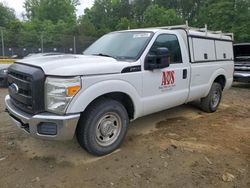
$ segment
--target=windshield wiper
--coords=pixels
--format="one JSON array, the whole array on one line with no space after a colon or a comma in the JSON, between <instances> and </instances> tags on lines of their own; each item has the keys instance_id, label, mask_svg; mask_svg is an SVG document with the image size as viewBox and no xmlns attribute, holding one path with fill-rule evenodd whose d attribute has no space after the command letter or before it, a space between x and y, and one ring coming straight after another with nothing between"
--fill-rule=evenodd
<instances>
[{"instance_id":1,"label":"windshield wiper","mask_svg":"<svg viewBox=\"0 0 250 188\"><path fill-rule=\"evenodd\" d=\"M100 53L98 54L91 54L97 56L110 57L116 59L116 57L106 54Z\"/></svg>"}]
</instances>

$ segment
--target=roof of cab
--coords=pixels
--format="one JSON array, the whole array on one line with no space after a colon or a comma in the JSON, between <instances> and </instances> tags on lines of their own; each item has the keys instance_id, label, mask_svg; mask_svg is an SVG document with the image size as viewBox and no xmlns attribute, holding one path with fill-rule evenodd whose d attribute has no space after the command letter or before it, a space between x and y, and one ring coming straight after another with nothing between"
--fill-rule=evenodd
<instances>
[{"instance_id":1,"label":"roof of cab","mask_svg":"<svg viewBox=\"0 0 250 188\"><path fill-rule=\"evenodd\" d=\"M128 30L114 31L117 32L132 32L130 31L134 32L132 31L137 32L151 32L155 33L163 29L153 28L141 28L139 29L132 29Z\"/></svg>"}]
</instances>

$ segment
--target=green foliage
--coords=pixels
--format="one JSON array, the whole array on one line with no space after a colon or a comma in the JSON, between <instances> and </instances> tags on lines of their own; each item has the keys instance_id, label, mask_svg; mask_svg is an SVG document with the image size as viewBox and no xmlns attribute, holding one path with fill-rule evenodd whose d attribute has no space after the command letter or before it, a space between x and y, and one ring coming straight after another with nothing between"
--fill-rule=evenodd
<instances>
[{"instance_id":1,"label":"green foliage","mask_svg":"<svg viewBox=\"0 0 250 188\"><path fill-rule=\"evenodd\" d=\"M132 9L132 14L134 19L139 22L139 24L144 22L144 12L146 11L147 7L151 5L152 1L150 0L134 0L131 6L132 6L131 11Z\"/></svg>"},{"instance_id":2,"label":"green foliage","mask_svg":"<svg viewBox=\"0 0 250 188\"><path fill-rule=\"evenodd\" d=\"M124 30L130 28L150 27L170 25L183 24L187 19L192 26L202 27L207 23L210 30L221 30L225 32L235 32L235 38L237 42L250 42L250 0L95 0L93 6L85 10L83 15L76 19L76 7L79 3L79 0L25 0L24 6L26 11L26 21L20 21L16 18L13 10L0 3L0 27L4 27L5 47L40 47L42 38L46 47L55 47L72 46L73 36L79 36L78 41L86 40L88 36L98 37L111 31L118 30Z\"/></svg>"},{"instance_id":3,"label":"green foliage","mask_svg":"<svg viewBox=\"0 0 250 188\"><path fill-rule=\"evenodd\" d=\"M16 16L15 18L14 10L7 7L3 5L4 4L0 2L0 27L5 27L7 28L11 26L11 24L13 21L17 21Z\"/></svg>"},{"instance_id":4,"label":"green foliage","mask_svg":"<svg viewBox=\"0 0 250 188\"><path fill-rule=\"evenodd\" d=\"M174 24L178 24L182 22L182 19L176 13L174 9L168 9L161 7L157 5L152 5L152 0L134 0L130 5L128 0L96 0L92 8L85 10L85 14L83 20L87 18L88 23L92 23L91 26L92 30L94 27L96 31L92 31L92 33L87 32L93 36L98 36L114 30L122 30L130 28L146 27L150 27L164 25ZM86 23L85 26L86 29Z\"/></svg>"},{"instance_id":5,"label":"green foliage","mask_svg":"<svg viewBox=\"0 0 250 188\"><path fill-rule=\"evenodd\" d=\"M185 20L191 21L196 18L195 17L200 8L201 5L204 0L166 0L154 0L154 3L164 7L168 9L174 9L177 13L180 16Z\"/></svg>"},{"instance_id":6,"label":"green foliage","mask_svg":"<svg viewBox=\"0 0 250 188\"><path fill-rule=\"evenodd\" d=\"M29 20L34 20L36 19L41 21L48 20L52 21L53 23L57 23L60 19L68 23L71 22L75 22L76 20L76 15L75 13L76 7L79 3L79 1L77 0L26 0L24 4L24 6L26 10L26 15Z\"/></svg>"},{"instance_id":7,"label":"green foliage","mask_svg":"<svg viewBox=\"0 0 250 188\"><path fill-rule=\"evenodd\" d=\"M93 7L90 9L86 9L85 11L85 15L84 17L88 18L89 21L93 24L96 29L96 31L92 33L95 34L98 36L100 36L115 29L119 19L115 16L116 12L113 8L113 6L116 6L118 2L117 2L113 0L96 0L94 3Z\"/></svg>"},{"instance_id":8,"label":"green foliage","mask_svg":"<svg viewBox=\"0 0 250 188\"><path fill-rule=\"evenodd\" d=\"M176 13L173 9L168 9L168 10L162 7L160 7L157 5L150 5L146 10L144 14L145 16L145 21L144 25L147 27L162 26L171 25L175 25L183 23L183 21Z\"/></svg>"},{"instance_id":9,"label":"green foliage","mask_svg":"<svg viewBox=\"0 0 250 188\"><path fill-rule=\"evenodd\" d=\"M123 19L122 17L116 27L116 30L125 30L131 27L130 26L129 20L125 17L123 17Z\"/></svg>"},{"instance_id":10,"label":"green foliage","mask_svg":"<svg viewBox=\"0 0 250 188\"><path fill-rule=\"evenodd\" d=\"M226 0L228 1L222 0L205 0L198 14L194 23L196 25L200 26L204 25L204 23L208 24L210 30L222 30L225 32L234 32L236 37L236 41L240 42L249 41L250 41L250 0Z\"/></svg>"},{"instance_id":11,"label":"green foliage","mask_svg":"<svg viewBox=\"0 0 250 188\"><path fill-rule=\"evenodd\" d=\"M79 22L78 31L79 33L83 33L89 36L93 36L97 35L95 26L94 25L90 20L89 18L85 16L81 16L78 21Z\"/></svg>"},{"instance_id":12,"label":"green foliage","mask_svg":"<svg viewBox=\"0 0 250 188\"><path fill-rule=\"evenodd\" d=\"M9 25L8 32L5 32L5 40L6 46L19 47L41 47L41 40L43 39L45 47L60 47L65 45L69 39L72 44L72 35L76 34L77 29L76 16L76 6L79 2L79 0L26 0L24 4L26 11L26 16L29 20L22 22L22 23L15 18L14 13L10 8L9 12L12 13L15 19L12 21L8 21Z\"/></svg>"}]
</instances>

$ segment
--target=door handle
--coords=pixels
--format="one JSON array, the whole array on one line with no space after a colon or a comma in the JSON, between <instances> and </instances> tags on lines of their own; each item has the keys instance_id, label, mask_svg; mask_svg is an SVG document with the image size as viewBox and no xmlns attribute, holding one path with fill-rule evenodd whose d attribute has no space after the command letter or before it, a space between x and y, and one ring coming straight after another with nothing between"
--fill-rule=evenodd
<instances>
[{"instance_id":1,"label":"door handle","mask_svg":"<svg viewBox=\"0 0 250 188\"><path fill-rule=\"evenodd\" d=\"M183 79L187 79L187 69L184 69L183 72Z\"/></svg>"}]
</instances>

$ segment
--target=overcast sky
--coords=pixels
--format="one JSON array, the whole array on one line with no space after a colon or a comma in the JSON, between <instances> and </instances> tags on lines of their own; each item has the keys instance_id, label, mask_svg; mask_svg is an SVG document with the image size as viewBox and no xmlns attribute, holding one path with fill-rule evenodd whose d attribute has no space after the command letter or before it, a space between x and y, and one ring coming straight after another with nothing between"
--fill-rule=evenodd
<instances>
[{"instance_id":1,"label":"overcast sky","mask_svg":"<svg viewBox=\"0 0 250 188\"><path fill-rule=\"evenodd\" d=\"M6 5L12 8L16 11L16 16L21 19L22 17L22 13L26 12L25 11L23 7L23 4L25 0L0 0L0 2L2 2ZM77 15L82 15L85 8L90 7L93 5L94 0L80 0L81 4L81 5L77 7Z\"/></svg>"}]
</instances>

